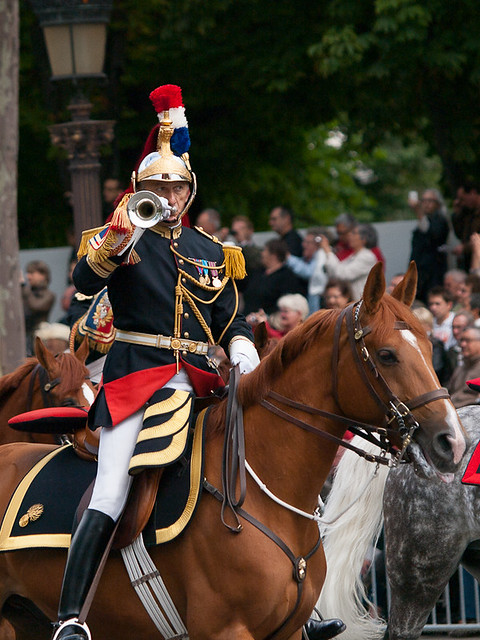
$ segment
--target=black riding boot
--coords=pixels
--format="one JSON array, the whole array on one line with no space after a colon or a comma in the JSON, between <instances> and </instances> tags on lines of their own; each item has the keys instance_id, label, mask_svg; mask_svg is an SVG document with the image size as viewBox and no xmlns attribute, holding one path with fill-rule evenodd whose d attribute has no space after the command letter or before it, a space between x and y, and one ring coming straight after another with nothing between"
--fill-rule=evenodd
<instances>
[{"instance_id":1,"label":"black riding boot","mask_svg":"<svg viewBox=\"0 0 480 640\"><path fill-rule=\"evenodd\" d=\"M346 626L341 619L316 620L311 617L304 626L304 630L305 634L309 640L326 640L336 636L345 630Z\"/></svg>"},{"instance_id":2,"label":"black riding boot","mask_svg":"<svg viewBox=\"0 0 480 640\"><path fill-rule=\"evenodd\" d=\"M75 621L79 614L91 584L94 578L102 556L115 526L114 520L109 516L97 510L86 509L73 537L68 555L63 581L58 614L58 618L60 625L53 636L54 640L83 640L91 638L88 628L85 624L81 625Z\"/></svg>"}]
</instances>

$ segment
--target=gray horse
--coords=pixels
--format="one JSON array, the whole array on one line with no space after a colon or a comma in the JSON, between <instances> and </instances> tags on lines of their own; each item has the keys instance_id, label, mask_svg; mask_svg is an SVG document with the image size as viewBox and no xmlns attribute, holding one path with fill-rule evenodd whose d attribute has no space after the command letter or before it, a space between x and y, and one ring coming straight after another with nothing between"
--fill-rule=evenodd
<instances>
[{"instance_id":1,"label":"gray horse","mask_svg":"<svg viewBox=\"0 0 480 640\"><path fill-rule=\"evenodd\" d=\"M430 613L460 563L480 581L480 486L464 485L460 481L480 437L480 406L472 405L458 411L470 441L467 452L459 470L453 477L439 477L424 460L418 459L414 465L406 464L390 471L382 466L374 477L374 467L348 451L344 454L337 469L324 514L324 545L327 558L327 577L318 605L324 615L341 617L348 625L341 639L364 640L416 640L420 635ZM383 505L386 569L391 588L391 601L387 626L384 621L372 618L361 574L368 548L374 545L382 526L381 493L384 492ZM365 449L375 451L356 437L353 442ZM358 495L352 495L352 483L358 488ZM348 477L350 493L343 492ZM352 546L352 530L357 542Z\"/></svg>"}]
</instances>

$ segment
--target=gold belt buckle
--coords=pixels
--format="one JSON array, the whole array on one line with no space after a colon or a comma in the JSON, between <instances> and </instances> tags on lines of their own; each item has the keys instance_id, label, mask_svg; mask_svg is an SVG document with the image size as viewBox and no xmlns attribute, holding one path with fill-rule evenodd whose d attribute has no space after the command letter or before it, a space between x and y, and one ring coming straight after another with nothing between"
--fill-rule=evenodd
<instances>
[{"instance_id":1,"label":"gold belt buckle","mask_svg":"<svg viewBox=\"0 0 480 640\"><path fill-rule=\"evenodd\" d=\"M171 341L171 348L174 350L180 350L181 348L181 342L179 339L175 338L174 337Z\"/></svg>"}]
</instances>

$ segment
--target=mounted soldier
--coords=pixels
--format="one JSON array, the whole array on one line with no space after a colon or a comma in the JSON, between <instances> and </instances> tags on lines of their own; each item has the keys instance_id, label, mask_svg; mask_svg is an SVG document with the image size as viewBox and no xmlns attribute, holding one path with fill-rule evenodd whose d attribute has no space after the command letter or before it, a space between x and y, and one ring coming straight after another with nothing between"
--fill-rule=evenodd
<instances>
[{"instance_id":1,"label":"mounted soldier","mask_svg":"<svg viewBox=\"0 0 480 640\"><path fill-rule=\"evenodd\" d=\"M121 199L110 221L102 228L84 232L73 277L76 288L85 295L94 295L106 286L114 317L115 339L106 357L103 373L103 383L89 414L89 426L94 430L101 426L97 476L91 499L72 538L65 571L54 640L83 640L91 637L87 625L78 623L78 616L105 549L122 514L134 475L147 468L169 464L180 457L184 450L193 412L193 396L209 396L224 383L208 357L208 345L220 344L241 373L251 372L259 361L250 327L238 310L238 296L235 280L246 275L240 247L227 247L201 229L182 226L182 220L190 208L196 193L196 179L188 161L189 135L179 86L167 85L154 90L150 96L161 122L151 132L138 170L133 173L131 186Z\"/></svg>"}]
</instances>

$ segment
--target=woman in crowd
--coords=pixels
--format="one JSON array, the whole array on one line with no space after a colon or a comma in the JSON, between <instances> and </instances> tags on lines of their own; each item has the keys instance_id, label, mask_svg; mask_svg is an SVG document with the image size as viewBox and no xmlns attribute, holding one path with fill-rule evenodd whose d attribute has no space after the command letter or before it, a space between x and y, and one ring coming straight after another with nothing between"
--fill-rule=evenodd
<instances>
[{"instance_id":1,"label":"woman in crowd","mask_svg":"<svg viewBox=\"0 0 480 640\"><path fill-rule=\"evenodd\" d=\"M268 317L262 308L257 313L250 313L246 318L248 323L254 328L262 322L265 322L268 335L271 338L281 338L294 328L303 322L308 315L309 311L308 303L305 297L299 294L287 294L279 298L277 303L278 311Z\"/></svg>"},{"instance_id":2,"label":"woman in crowd","mask_svg":"<svg viewBox=\"0 0 480 640\"><path fill-rule=\"evenodd\" d=\"M350 286L347 282L336 278L330 278L327 283L324 294L325 306L326 309L342 309L353 300Z\"/></svg>"},{"instance_id":3,"label":"woman in crowd","mask_svg":"<svg viewBox=\"0 0 480 640\"><path fill-rule=\"evenodd\" d=\"M352 290L354 300L360 299L362 295L364 286L370 271L377 261L376 257L371 250L365 247L369 237L369 233L366 225L358 224L351 229L348 234L348 243L354 252L341 262L334 253L330 244L326 236L322 236L321 246L326 253L326 268L327 274L331 277L341 278L349 283Z\"/></svg>"}]
</instances>

